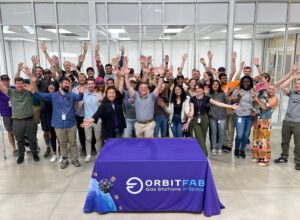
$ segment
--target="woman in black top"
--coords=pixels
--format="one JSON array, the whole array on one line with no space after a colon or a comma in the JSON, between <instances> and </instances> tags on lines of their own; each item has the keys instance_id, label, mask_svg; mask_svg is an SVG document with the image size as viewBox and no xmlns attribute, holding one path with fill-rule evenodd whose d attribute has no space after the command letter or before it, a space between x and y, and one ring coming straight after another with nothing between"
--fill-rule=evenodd
<instances>
[{"instance_id":1,"label":"woman in black top","mask_svg":"<svg viewBox=\"0 0 300 220\"><path fill-rule=\"evenodd\" d=\"M102 122L102 130L101 128L103 138L105 141L109 138L120 138L123 132L126 127L126 123L122 108L123 96L117 96L117 91L115 87L108 87L106 91L106 96L103 100L97 111L92 117L93 118L85 120L82 126L85 127L92 123L97 123L98 119L101 118Z\"/></svg>"},{"instance_id":2,"label":"woman in black top","mask_svg":"<svg viewBox=\"0 0 300 220\"><path fill-rule=\"evenodd\" d=\"M208 155L207 149L206 146L206 139L209 123L208 114L209 108L209 104L210 104L225 108L230 108L235 109L239 107L236 105L229 105L214 100L204 94L204 88L203 84L200 83L195 86L196 96L195 96L190 99L190 116L188 122L184 125L184 129L188 128L190 122L192 121L192 125L195 135L195 136L203 151L206 156Z\"/></svg>"}]
</instances>

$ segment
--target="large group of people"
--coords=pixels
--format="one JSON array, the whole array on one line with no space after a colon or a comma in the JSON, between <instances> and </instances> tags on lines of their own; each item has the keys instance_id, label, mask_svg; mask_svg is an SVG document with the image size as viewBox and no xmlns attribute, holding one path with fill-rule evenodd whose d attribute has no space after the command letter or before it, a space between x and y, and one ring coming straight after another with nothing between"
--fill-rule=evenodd
<instances>
[{"instance_id":1,"label":"large group of people","mask_svg":"<svg viewBox=\"0 0 300 220\"><path fill-rule=\"evenodd\" d=\"M213 68L213 52L207 52L208 65L204 57L199 60L205 71L202 78L199 70L193 68L190 79L182 74L188 56L184 53L180 67L175 69L169 62L169 55L165 56L160 66L153 66L152 57L141 55L139 59L141 68L139 74L131 67L123 46L120 55L104 66L100 58L100 45L95 47L96 70L89 66L84 74L81 70L88 48L88 43L83 43L83 53L79 56L77 65L67 61L63 61L63 68L60 67L59 60L56 56L50 57L44 42L40 46L51 68L46 70L39 65L39 58L32 56L32 69L20 62L12 86L9 75L2 74L0 85L0 111L14 155L18 156L17 163L22 164L27 145L35 162L39 161L39 147L37 137L38 126L40 123L47 148L44 154L45 159L51 156L50 162L60 161L62 170L69 165L68 156L75 167L81 166L78 156L85 156L85 162L90 162L93 156L100 152L103 145L110 138L195 137L205 155L221 156L223 152L233 152L236 158L246 158L246 147L249 142L251 129L253 134L252 160L260 167L268 166L271 158L271 117L278 104L276 89L280 88L289 98L286 116L282 125L282 153L275 163L288 163L290 138L294 135L295 149L295 168L300 171L300 81L295 63L289 73L276 82L272 82L270 75L261 68L258 58L252 58L259 73L256 77L253 76L251 67L242 62L237 71L236 52L232 54L232 69L228 73L224 67ZM75 140L78 133L80 145ZM211 146L206 146L208 136ZM294 82L294 89L290 89L290 84Z\"/></svg>"}]
</instances>

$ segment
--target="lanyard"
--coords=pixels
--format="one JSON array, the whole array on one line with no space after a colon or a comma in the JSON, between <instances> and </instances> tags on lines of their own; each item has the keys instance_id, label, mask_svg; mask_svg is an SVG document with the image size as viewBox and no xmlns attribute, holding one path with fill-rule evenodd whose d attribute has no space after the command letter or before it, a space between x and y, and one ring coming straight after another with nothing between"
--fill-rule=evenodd
<instances>
[{"instance_id":1,"label":"lanyard","mask_svg":"<svg viewBox=\"0 0 300 220\"><path fill-rule=\"evenodd\" d=\"M203 99L203 97L200 102L200 103L199 105L199 101L200 100L196 99L198 108L198 113L200 116L200 109L202 105Z\"/></svg>"},{"instance_id":2,"label":"lanyard","mask_svg":"<svg viewBox=\"0 0 300 220\"><path fill-rule=\"evenodd\" d=\"M65 111L64 113L64 107L66 96L64 96L60 94L60 102L62 103L60 103L62 107L62 112L64 115Z\"/></svg>"}]
</instances>

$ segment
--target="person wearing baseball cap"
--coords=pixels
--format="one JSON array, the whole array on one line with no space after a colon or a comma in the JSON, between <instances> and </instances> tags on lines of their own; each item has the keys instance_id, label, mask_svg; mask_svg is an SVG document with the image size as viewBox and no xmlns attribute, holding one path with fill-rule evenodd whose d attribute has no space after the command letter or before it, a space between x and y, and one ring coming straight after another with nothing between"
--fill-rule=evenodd
<instances>
[{"instance_id":1,"label":"person wearing baseball cap","mask_svg":"<svg viewBox=\"0 0 300 220\"><path fill-rule=\"evenodd\" d=\"M18 151L16 147L15 140L14 136L12 132L12 123L13 121L11 117L12 115L12 111L9 100L9 97L6 95L1 91L0 92L0 114L3 119L3 122L4 126L8 133L8 139L13 149L13 153L16 157L18 155ZM10 86L10 79L8 75L1 75L0 78L2 84L7 88L15 88L12 86Z\"/></svg>"}]
</instances>

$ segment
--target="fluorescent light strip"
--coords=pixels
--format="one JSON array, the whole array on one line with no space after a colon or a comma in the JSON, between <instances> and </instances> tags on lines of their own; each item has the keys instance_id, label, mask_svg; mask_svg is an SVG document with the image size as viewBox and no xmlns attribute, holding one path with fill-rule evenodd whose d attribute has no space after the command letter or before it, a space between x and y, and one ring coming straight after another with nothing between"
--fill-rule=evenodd
<instances>
[{"instance_id":1,"label":"fluorescent light strip","mask_svg":"<svg viewBox=\"0 0 300 220\"><path fill-rule=\"evenodd\" d=\"M234 31L238 31L242 29L243 28L234 28ZM226 33L227 31L227 29L221 31L222 33Z\"/></svg>"},{"instance_id":2,"label":"fluorescent light strip","mask_svg":"<svg viewBox=\"0 0 300 220\"><path fill-rule=\"evenodd\" d=\"M165 28L164 33L179 33L184 29L173 29L169 28L171 29L166 29Z\"/></svg>"},{"instance_id":3,"label":"fluorescent light strip","mask_svg":"<svg viewBox=\"0 0 300 220\"><path fill-rule=\"evenodd\" d=\"M285 28L277 28L279 29L274 29L270 31L272 32L284 32L285 30ZM299 29L299 27L289 27L288 30L295 30Z\"/></svg>"},{"instance_id":4,"label":"fluorescent light strip","mask_svg":"<svg viewBox=\"0 0 300 220\"><path fill-rule=\"evenodd\" d=\"M123 29L109 29L107 30L111 33L125 33L125 30Z\"/></svg>"},{"instance_id":5,"label":"fluorescent light strip","mask_svg":"<svg viewBox=\"0 0 300 220\"><path fill-rule=\"evenodd\" d=\"M73 33L69 31L67 31L69 30L59 28L59 33L62 34ZM50 32L55 33L57 32L57 29L44 29Z\"/></svg>"}]
</instances>

